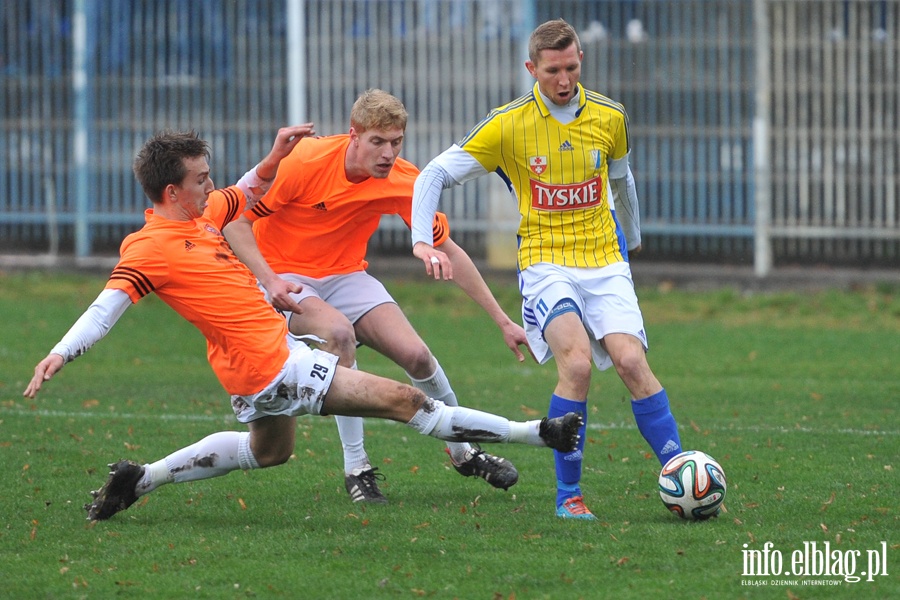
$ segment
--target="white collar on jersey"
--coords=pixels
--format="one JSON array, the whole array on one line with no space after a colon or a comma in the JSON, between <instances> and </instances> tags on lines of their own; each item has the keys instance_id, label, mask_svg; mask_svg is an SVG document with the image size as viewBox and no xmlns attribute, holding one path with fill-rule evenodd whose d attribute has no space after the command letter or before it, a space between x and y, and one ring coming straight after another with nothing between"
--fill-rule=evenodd
<instances>
[{"instance_id":1,"label":"white collar on jersey","mask_svg":"<svg viewBox=\"0 0 900 600\"><path fill-rule=\"evenodd\" d=\"M566 105L560 106L554 103L541 91L538 85L537 90L544 104L547 108L552 116L558 121L563 124L568 124L576 118L580 105L580 100L582 92L582 88L579 84L576 88L576 92Z\"/></svg>"}]
</instances>

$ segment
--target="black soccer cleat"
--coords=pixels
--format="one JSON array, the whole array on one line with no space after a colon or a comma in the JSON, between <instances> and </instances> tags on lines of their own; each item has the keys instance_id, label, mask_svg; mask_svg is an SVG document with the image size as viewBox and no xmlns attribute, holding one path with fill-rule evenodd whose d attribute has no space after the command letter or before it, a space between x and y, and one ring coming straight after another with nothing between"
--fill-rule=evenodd
<instances>
[{"instance_id":1,"label":"black soccer cleat","mask_svg":"<svg viewBox=\"0 0 900 600\"><path fill-rule=\"evenodd\" d=\"M362 469L355 469L349 474L345 475L345 487L353 502L363 502L375 504L387 504L388 500L382 493L377 484L377 480L384 480L385 476L381 473L376 473L377 467L369 467Z\"/></svg>"},{"instance_id":2,"label":"black soccer cleat","mask_svg":"<svg viewBox=\"0 0 900 600\"><path fill-rule=\"evenodd\" d=\"M578 432L583 424L583 419L580 413L570 412L560 417L550 418L545 417L540 421L539 431L539 436L545 443L549 447L561 452L570 452L575 450L580 437Z\"/></svg>"},{"instance_id":3,"label":"black soccer cleat","mask_svg":"<svg viewBox=\"0 0 900 600\"><path fill-rule=\"evenodd\" d=\"M98 491L92 491L93 501L84 505L89 521L107 520L115 514L130 507L138 498L136 487L144 473L144 467L132 461L123 460L109 465L110 473L106 482Z\"/></svg>"},{"instance_id":4,"label":"black soccer cleat","mask_svg":"<svg viewBox=\"0 0 900 600\"><path fill-rule=\"evenodd\" d=\"M481 450L476 444L466 452L466 459L462 462L458 463L454 461L451 454L451 463L457 472L464 476L470 477L474 476L482 478L494 487L506 490L518 482L518 471L512 463L503 458L489 454ZM449 449L445 449L449 455Z\"/></svg>"}]
</instances>

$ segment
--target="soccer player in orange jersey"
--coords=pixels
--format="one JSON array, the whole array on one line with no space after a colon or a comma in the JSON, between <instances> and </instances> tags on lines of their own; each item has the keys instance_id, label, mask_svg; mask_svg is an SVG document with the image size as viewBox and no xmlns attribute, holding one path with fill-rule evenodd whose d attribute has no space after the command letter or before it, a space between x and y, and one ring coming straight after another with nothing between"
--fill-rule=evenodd
<instances>
[{"instance_id":1,"label":"soccer player in orange jersey","mask_svg":"<svg viewBox=\"0 0 900 600\"><path fill-rule=\"evenodd\" d=\"M154 207L146 211L144 228L124 238L119 260L101 294L44 359L38 363L23 396L34 398L45 382L102 338L130 305L153 292L206 336L208 361L227 393L238 421L248 425L249 432L225 431L213 434L158 461L142 465L125 459L112 464L109 478L86 507L90 520L106 520L161 485L216 477L234 471L284 464L293 453L297 415L353 415L402 421L423 434L454 441L511 442L570 449L576 444L581 417L573 413L564 418L518 423L491 414L447 405L408 385L336 365L339 357L297 342L289 334L284 320L266 301L249 269L235 257L220 230L260 197L275 176L280 161L303 138L313 133L312 124L280 129L270 154L234 186L215 191L208 164L208 145L193 132L157 134L139 150L133 171Z\"/></svg>"},{"instance_id":2,"label":"soccer player in orange jersey","mask_svg":"<svg viewBox=\"0 0 900 600\"><path fill-rule=\"evenodd\" d=\"M413 208L413 253L438 275L450 276L454 265L431 242L428 226L437 208L442 190L494 171L506 181L519 205L518 254L519 283L523 298L523 317L531 349L542 364L555 356L559 379L550 401L549 416L574 411L585 414L593 360L601 371L613 366L632 396L631 406L638 428L662 464L681 451L679 434L666 392L650 368L645 355L648 345L626 253L640 249L638 200L628 160L630 149L625 109L619 104L579 84L583 55L577 33L561 18L538 26L530 36L527 69L537 81L530 93L492 111L461 140L430 162L416 181ZM559 518L595 519L584 503L580 486L584 434L576 451L556 453L557 494L556 508Z\"/></svg>"},{"instance_id":3,"label":"soccer player in orange jersey","mask_svg":"<svg viewBox=\"0 0 900 600\"><path fill-rule=\"evenodd\" d=\"M383 285L365 271L367 244L383 215L398 214L409 226L413 187L419 169L399 156L407 122L407 111L399 99L379 89L365 91L352 106L349 134L302 140L282 164L271 188L262 200L223 231L238 257L254 272L274 306L284 312L292 334L313 335L323 340L321 348L340 356L340 365L355 368L357 342L376 350L403 368L414 386L453 407L459 403L443 369ZM526 343L524 329L512 321L496 301L469 256L449 236L446 217L439 213L432 223L430 241L444 251L456 269L456 283L491 315L503 334L504 341L521 362L524 358L517 345ZM345 486L353 501L387 502L376 483L376 473L365 450L362 418L340 417L336 419L344 452ZM464 443L449 443L447 450L454 468L463 475L481 477L496 487L506 489L517 482L518 474L512 463Z\"/></svg>"}]
</instances>

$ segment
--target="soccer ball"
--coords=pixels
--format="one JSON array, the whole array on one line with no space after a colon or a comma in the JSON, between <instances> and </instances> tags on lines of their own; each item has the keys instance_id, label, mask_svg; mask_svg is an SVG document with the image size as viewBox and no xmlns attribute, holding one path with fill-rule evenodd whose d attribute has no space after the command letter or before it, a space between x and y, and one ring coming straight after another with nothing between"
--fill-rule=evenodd
<instances>
[{"instance_id":1,"label":"soccer ball","mask_svg":"<svg viewBox=\"0 0 900 600\"><path fill-rule=\"evenodd\" d=\"M685 451L670 459L662 469L658 478L660 496L664 505L673 513L684 519L695 520L704 520L717 515L726 494L726 479L723 469L715 459L701 451Z\"/></svg>"}]
</instances>

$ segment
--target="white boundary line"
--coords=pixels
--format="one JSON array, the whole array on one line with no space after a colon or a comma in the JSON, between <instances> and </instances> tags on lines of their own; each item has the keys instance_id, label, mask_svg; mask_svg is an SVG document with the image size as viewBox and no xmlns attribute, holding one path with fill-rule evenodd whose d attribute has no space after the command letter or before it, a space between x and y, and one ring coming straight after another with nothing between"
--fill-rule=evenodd
<instances>
[{"instance_id":1,"label":"white boundary line","mask_svg":"<svg viewBox=\"0 0 900 600\"><path fill-rule=\"evenodd\" d=\"M233 424L238 424L233 415L182 415L90 412L82 411L71 412L41 409L37 410L11 409L0 408L0 419L5 415L17 417L38 417L84 419L147 420L169 421L218 422ZM770 425L754 426L729 426L700 427L701 430L709 430L726 433L776 433L780 434L799 433L824 434L840 434L864 436L900 436L900 431L884 430L866 430L845 428L834 430L825 430L806 427L791 427ZM634 430L638 428L632 423L588 423L588 429L596 431L609 430ZM399 423L385 419L367 418L366 425L399 425ZM679 429L686 430L688 426L681 425Z\"/></svg>"}]
</instances>

